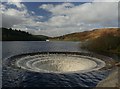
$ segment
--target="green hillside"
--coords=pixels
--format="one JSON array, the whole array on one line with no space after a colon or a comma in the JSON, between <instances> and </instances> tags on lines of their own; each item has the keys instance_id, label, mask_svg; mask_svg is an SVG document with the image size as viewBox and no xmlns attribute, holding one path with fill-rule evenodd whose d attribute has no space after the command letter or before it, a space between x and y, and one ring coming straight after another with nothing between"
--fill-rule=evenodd
<instances>
[{"instance_id":1,"label":"green hillside","mask_svg":"<svg viewBox=\"0 0 120 89\"><path fill-rule=\"evenodd\" d=\"M27 32L19 30L15 30L10 28L9 29L5 28L0 28L1 31L2 29L2 41L44 41L49 38L46 36L39 35L41 36L39 36L33 35Z\"/></svg>"}]
</instances>

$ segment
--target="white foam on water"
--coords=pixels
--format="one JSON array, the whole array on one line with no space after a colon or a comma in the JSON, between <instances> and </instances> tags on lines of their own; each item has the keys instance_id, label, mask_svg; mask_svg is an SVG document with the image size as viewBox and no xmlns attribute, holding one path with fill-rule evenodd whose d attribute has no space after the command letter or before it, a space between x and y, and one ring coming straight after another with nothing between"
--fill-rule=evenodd
<instances>
[{"instance_id":1,"label":"white foam on water","mask_svg":"<svg viewBox=\"0 0 120 89\"><path fill-rule=\"evenodd\" d=\"M17 60L16 61L16 66L21 68L27 70L35 72L39 72L48 73L52 72L53 73L66 73L81 72L87 72L95 70L98 70L104 67L105 66L105 62L97 58L87 56L67 54L68 55L62 54L38 54L40 55L36 55L30 56L30 55L20 58Z\"/></svg>"}]
</instances>

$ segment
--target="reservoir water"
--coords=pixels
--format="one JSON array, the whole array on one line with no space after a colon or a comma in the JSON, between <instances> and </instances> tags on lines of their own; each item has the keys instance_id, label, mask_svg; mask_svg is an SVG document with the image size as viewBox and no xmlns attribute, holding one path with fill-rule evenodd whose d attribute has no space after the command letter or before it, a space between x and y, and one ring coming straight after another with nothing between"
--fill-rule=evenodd
<instances>
[{"instance_id":1,"label":"reservoir water","mask_svg":"<svg viewBox=\"0 0 120 89\"><path fill-rule=\"evenodd\" d=\"M79 42L65 42L61 41L51 42L22 41L11 41L7 42L3 42L2 45L2 60L3 66L2 75L3 73L2 86L5 87L52 87L95 87L98 83L98 82L107 77L110 71L108 70L98 70L104 66L104 62L99 60L92 57L86 56L81 56L74 54L75 55L67 54L63 54L63 53L68 52L81 52L86 53L87 51L81 49L80 46L81 43ZM62 54L49 54L49 52L63 52ZM48 54L40 54L40 52L48 52ZM83 70L88 70L84 72L82 72L80 71ZM28 54L30 53L34 53L32 55ZM91 70L91 71L87 71L89 70ZM86 64L87 62L87 66Z\"/></svg>"}]
</instances>

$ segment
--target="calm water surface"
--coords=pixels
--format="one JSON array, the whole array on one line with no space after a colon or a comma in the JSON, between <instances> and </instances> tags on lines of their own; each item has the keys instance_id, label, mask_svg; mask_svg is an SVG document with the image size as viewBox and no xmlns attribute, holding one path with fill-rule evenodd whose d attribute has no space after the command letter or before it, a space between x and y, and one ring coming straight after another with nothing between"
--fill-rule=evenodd
<instances>
[{"instance_id":1,"label":"calm water surface","mask_svg":"<svg viewBox=\"0 0 120 89\"><path fill-rule=\"evenodd\" d=\"M59 51L57 52L61 51L76 52L82 51L80 48L80 42L63 42L57 41L59 42L46 42L42 41L44 42L39 41L41 42L36 41L38 42L34 41L14 41L12 42L3 42L3 58L4 58L14 55L24 53L36 52L40 52L44 51L47 52L51 51L55 52L53 51Z\"/></svg>"},{"instance_id":2,"label":"calm water surface","mask_svg":"<svg viewBox=\"0 0 120 89\"><path fill-rule=\"evenodd\" d=\"M87 73L75 73L65 74L45 73L39 73L22 70L11 68L8 67L6 63L6 61L10 61L6 58L8 58L15 55L27 53L38 52L74 52L87 52L81 49L80 48L80 42L45 42L27 41L15 41L11 42L3 42L2 45L3 51L2 55L3 59L3 87L39 87L95 87L97 83L106 77L109 73L109 71L108 70L94 71Z\"/></svg>"}]
</instances>

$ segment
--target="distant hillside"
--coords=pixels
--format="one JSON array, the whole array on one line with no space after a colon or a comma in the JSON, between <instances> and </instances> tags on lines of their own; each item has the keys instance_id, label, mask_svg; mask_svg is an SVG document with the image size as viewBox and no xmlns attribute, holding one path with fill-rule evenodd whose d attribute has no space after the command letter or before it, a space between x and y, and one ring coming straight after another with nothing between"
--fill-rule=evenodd
<instances>
[{"instance_id":1,"label":"distant hillside","mask_svg":"<svg viewBox=\"0 0 120 89\"><path fill-rule=\"evenodd\" d=\"M116 28L112 29L114 28L110 29L106 29L94 30L93 33L89 34L93 36L94 37L88 38L90 39L85 42L84 43L82 46L82 47L91 51L98 52L105 52L112 53L116 53L120 55L120 28L118 29Z\"/></svg>"},{"instance_id":2,"label":"distant hillside","mask_svg":"<svg viewBox=\"0 0 120 89\"><path fill-rule=\"evenodd\" d=\"M120 36L120 29L116 28L106 28L102 29L95 29L91 31L80 32L76 33L69 34L57 37L54 37L50 40L57 40L60 41L58 40L69 41L83 41L93 39L95 39L102 36L106 35L110 35L110 34L114 36Z\"/></svg>"},{"instance_id":3,"label":"distant hillside","mask_svg":"<svg viewBox=\"0 0 120 89\"><path fill-rule=\"evenodd\" d=\"M4 28L0 28L1 31L2 29L2 40L5 41L44 41L49 38L46 36L41 36L43 35L37 36L36 36L24 31L16 30L9 28L11 29Z\"/></svg>"},{"instance_id":4,"label":"distant hillside","mask_svg":"<svg viewBox=\"0 0 120 89\"><path fill-rule=\"evenodd\" d=\"M50 37L42 35L33 35L39 38L45 39L45 40L50 38Z\"/></svg>"},{"instance_id":5,"label":"distant hillside","mask_svg":"<svg viewBox=\"0 0 120 89\"><path fill-rule=\"evenodd\" d=\"M90 31L76 33L68 34L63 36L57 37L52 38L51 40L56 40L60 41L58 40L67 41L83 41L82 48L86 49L90 51L97 52L107 52L120 54L120 28L106 28L104 29L97 29Z\"/></svg>"}]
</instances>

